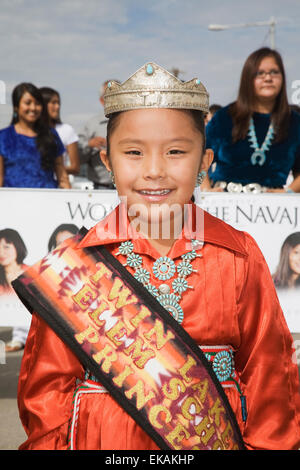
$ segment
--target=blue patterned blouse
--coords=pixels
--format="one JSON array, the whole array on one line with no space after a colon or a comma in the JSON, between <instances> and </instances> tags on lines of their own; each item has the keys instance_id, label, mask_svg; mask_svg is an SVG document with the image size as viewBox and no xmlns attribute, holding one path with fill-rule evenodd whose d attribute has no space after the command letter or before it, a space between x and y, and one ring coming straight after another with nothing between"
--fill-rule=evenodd
<instances>
[{"instance_id":1,"label":"blue patterned blouse","mask_svg":"<svg viewBox=\"0 0 300 470\"><path fill-rule=\"evenodd\" d=\"M248 137L233 144L232 141L232 130L233 124L228 105L217 112L206 127L206 148L212 148L214 152L214 163L209 171L209 175L213 182L221 181L241 183L244 185L250 183L258 183L264 186L276 188L284 186L291 169L300 173L300 115L293 111L291 117L291 124L289 130L287 139L279 143L272 143L269 150L265 152L266 158L265 165L251 165L251 156L254 150L250 145ZM258 144L261 147L267 133L270 122L270 114L254 113L253 117Z\"/></svg>"},{"instance_id":2,"label":"blue patterned blouse","mask_svg":"<svg viewBox=\"0 0 300 470\"><path fill-rule=\"evenodd\" d=\"M8 127L0 130L0 154L4 160L4 178L3 187L10 187L37 188L57 188L58 184L54 177L53 171L49 170L44 170L41 165L41 157L36 145L36 138L27 136L20 134L15 131L14 124ZM55 129L51 129L55 136L57 144L57 152L53 157L54 161L59 156L63 154L65 150L63 145Z\"/></svg>"}]
</instances>

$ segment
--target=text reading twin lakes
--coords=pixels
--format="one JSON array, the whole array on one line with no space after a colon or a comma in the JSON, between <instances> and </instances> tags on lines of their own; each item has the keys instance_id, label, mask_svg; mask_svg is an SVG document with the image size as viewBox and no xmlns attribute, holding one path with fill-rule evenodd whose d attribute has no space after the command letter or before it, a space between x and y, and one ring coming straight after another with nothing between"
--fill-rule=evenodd
<instances>
[{"instance_id":1,"label":"text reading twin lakes","mask_svg":"<svg viewBox=\"0 0 300 470\"><path fill-rule=\"evenodd\" d=\"M129 400L134 400L136 408L140 411L144 410L153 428L158 431L168 430L164 437L172 449L179 450L185 449L184 442L189 441L194 443L192 449L196 450L208 445L214 449L236 449L231 423L224 419L225 411L218 397L212 401L208 390L208 380L192 376L196 362L192 355L187 354L184 360L172 375L167 365L163 382L156 374L153 367L147 367L151 360L161 360L161 355L174 338L173 332L159 319L147 322L153 314L146 306L140 304L136 296L132 294L121 279L117 276L112 279L111 273L101 261L96 265L98 269L72 298L90 323L84 330L76 333L75 338L79 344L88 344L93 347L92 359L99 365L101 372L109 377L117 388L124 390L125 397ZM170 411L178 405L180 413L176 412L176 425L172 428L174 417ZM126 306L127 319L118 316L118 310ZM199 420L195 420L195 415L200 414L205 408L208 412ZM110 286L105 296L99 290L105 286ZM91 307L97 299L97 308L91 311Z\"/></svg>"}]
</instances>

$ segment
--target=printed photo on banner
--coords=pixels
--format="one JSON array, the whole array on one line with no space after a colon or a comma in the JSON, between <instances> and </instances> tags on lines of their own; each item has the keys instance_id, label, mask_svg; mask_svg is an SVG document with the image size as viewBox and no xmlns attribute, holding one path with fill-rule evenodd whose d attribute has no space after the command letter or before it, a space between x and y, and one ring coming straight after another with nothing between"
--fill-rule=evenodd
<instances>
[{"instance_id":1,"label":"printed photo on banner","mask_svg":"<svg viewBox=\"0 0 300 470\"><path fill-rule=\"evenodd\" d=\"M117 203L118 199L115 191L104 191L58 190L54 191L45 189L10 189L0 188L0 194L1 200L0 215L0 327L26 327L30 325L31 317L9 284L24 271L26 267L34 264L66 239L76 234L81 227L90 228L107 215Z\"/></svg>"},{"instance_id":2,"label":"printed photo on banner","mask_svg":"<svg viewBox=\"0 0 300 470\"><path fill-rule=\"evenodd\" d=\"M300 231L291 234L285 239L283 243L280 251L280 255L278 265L276 271L273 275L274 282L277 289L286 289L291 290L300 288Z\"/></svg>"},{"instance_id":3,"label":"printed photo on banner","mask_svg":"<svg viewBox=\"0 0 300 470\"><path fill-rule=\"evenodd\" d=\"M247 232L254 238L261 250L267 262L274 281L278 297L290 331L294 333L300 333L300 208L299 197L295 195L266 194L260 195L236 194L224 193L220 194L212 193L201 193L197 191L195 195L196 203L211 214L223 220L237 229Z\"/></svg>"}]
</instances>

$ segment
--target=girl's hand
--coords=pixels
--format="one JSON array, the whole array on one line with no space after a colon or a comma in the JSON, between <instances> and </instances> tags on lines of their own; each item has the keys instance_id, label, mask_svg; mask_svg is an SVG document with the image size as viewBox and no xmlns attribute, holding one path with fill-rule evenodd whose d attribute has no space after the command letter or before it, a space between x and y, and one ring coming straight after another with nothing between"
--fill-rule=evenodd
<instances>
[{"instance_id":1,"label":"girl's hand","mask_svg":"<svg viewBox=\"0 0 300 470\"><path fill-rule=\"evenodd\" d=\"M284 189L280 188L270 188L266 189L266 192L273 193L286 193L286 191Z\"/></svg>"}]
</instances>

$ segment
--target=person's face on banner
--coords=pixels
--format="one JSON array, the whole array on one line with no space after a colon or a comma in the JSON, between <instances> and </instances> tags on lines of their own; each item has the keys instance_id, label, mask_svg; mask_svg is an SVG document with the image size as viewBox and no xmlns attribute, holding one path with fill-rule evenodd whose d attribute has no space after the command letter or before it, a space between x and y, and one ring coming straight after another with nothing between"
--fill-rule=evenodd
<instances>
[{"instance_id":1,"label":"person's face on banner","mask_svg":"<svg viewBox=\"0 0 300 470\"><path fill-rule=\"evenodd\" d=\"M8 243L5 239L1 239L0 242L0 264L4 267L6 267L10 265L15 262L17 257L17 253L15 247L12 243Z\"/></svg>"},{"instance_id":2,"label":"person's face on banner","mask_svg":"<svg viewBox=\"0 0 300 470\"><path fill-rule=\"evenodd\" d=\"M289 260L290 268L295 274L300 275L300 244L298 244L292 249L289 256Z\"/></svg>"},{"instance_id":3,"label":"person's face on banner","mask_svg":"<svg viewBox=\"0 0 300 470\"><path fill-rule=\"evenodd\" d=\"M73 236L73 234L71 232L67 231L62 231L58 233L56 237L56 246L57 246L64 241L69 238Z\"/></svg>"}]
</instances>

